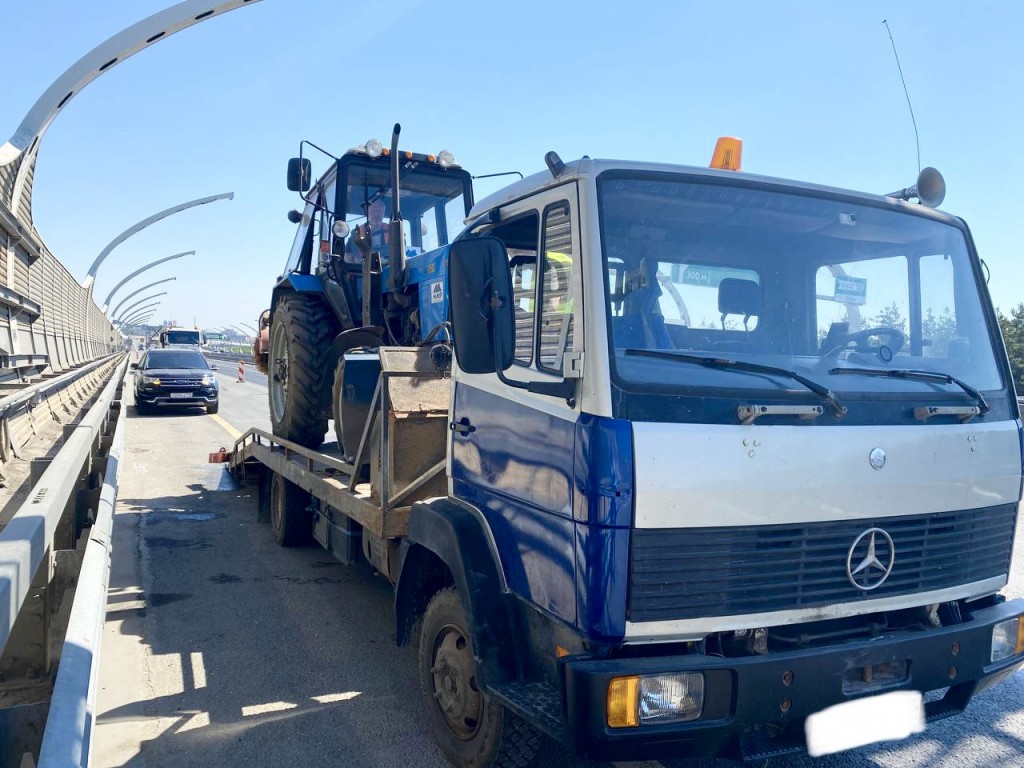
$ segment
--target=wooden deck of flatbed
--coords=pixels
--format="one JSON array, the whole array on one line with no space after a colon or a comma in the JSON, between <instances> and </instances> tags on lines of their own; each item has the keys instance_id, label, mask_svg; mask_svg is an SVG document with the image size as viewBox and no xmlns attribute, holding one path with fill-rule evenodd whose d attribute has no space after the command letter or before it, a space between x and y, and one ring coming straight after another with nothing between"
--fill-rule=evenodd
<instances>
[{"instance_id":1,"label":"wooden deck of flatbed","mask_svg":"<svg viewBox=\"0 0 1024 768\"><path fill-rule=\"evenodd\" d=\"M253 427L237 440L229 459L229 469L241 478L248 478L261 465L278 474L312 494L317 499L358 523L366 530L386 540L405 536L410 506L402 506L385 509L380 499L372 496L370 482L359 482L350 488L354 468L336 452L326 452L321 449L308 449Z\"/></svg>"}]
</instances>

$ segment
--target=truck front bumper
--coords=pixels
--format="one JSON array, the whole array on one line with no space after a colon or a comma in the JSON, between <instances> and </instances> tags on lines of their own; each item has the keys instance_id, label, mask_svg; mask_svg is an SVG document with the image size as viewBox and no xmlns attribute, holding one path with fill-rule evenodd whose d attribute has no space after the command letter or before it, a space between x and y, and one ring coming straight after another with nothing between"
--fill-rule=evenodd
<instances>
[{"instance_id":1,"label":"truck front bumper","mask_svg":"<svg viewBox=\"0 0 1024 768\"><path fill-rule=\"evenodd\" d=\"M927 630L884 633L872 638L800 650L732 658L697 655L650 656L609 660L565 660L564 665L569 732L579 755L610 760L633 760L675 757L723 756L751 759L804 750L803 722L808 716L835 704L895 690L917 690L924 693L949 688L943 697L924 705L928 722L962 712L973 695L1005 678L1024 664L1024 653L994 663L990 662L993 626L1024 613L1024 600L1015 600L972 611L962 624ZM704 704L699 720L675 724L641 724L634 727L612 728L607 725L606 704L609 682L617 676L702 672L704 676ZM906 679L891 685L849 691L849 681L861 670L904 662L908 665Z\"/></svg>"}]
</instances>

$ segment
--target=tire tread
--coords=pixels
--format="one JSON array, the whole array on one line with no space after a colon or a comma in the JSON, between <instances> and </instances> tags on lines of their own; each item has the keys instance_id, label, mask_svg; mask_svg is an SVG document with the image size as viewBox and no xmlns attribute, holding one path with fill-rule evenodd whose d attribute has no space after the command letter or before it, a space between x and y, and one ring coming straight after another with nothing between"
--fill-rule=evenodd
<instances>
[{"instance_id":1,"label":"tire tread","mask_svg":"<svg viewBox=\"0 0 1024 768\"><path fill-rule=\"evenodd\" d=\"M272 404L270 412L274 434L308 448L320 447L327 429L328 419L325 412L326 387L329 375L325 368L331 354L331 344L338 331L337 322L326 302L313 294L289 294L281 299L275 311L274 324L283 324L287 337L289 365L288 376L289 382L284 417L275 422ZM267 387L269 400L273 382Z\"/></svg>"}]
</instances>

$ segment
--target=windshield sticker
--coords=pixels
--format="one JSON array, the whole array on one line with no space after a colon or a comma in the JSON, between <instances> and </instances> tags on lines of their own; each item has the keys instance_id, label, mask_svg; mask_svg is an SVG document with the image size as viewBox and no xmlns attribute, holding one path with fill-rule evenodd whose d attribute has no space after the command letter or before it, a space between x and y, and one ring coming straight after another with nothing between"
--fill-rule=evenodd
<instances>
[{"instance_id":1,"label":"windshield sticker","mask_svg":"<svg viewBox=\"0 0 1024 768\"><path fill-rule=\"evenodd\" d=\"M845 276L837 276L835 278L835 283L834 300L840 303L848 304L861 305L866 304L867 284L867 279Z\"/></svg>"}]
</instances>

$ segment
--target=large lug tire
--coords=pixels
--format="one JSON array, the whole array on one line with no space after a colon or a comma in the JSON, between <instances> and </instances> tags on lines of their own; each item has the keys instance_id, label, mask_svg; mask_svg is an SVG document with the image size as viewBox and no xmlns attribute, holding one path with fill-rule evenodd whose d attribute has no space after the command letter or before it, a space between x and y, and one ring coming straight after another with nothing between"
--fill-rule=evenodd
<instances>
[{"instance_id":1,"label":"large lug tire","mask_svg":"<svg viewBox=\"0 0 1024 768\"><path fill-rule=\"evenodd\" d=\"M336 365L333 378L332 395L332 406L333 424L339 451L343 457L353 455L358 447L353 447L351 451L347 451L344 445L343 426L341 407L343 381L344 355L341 355Z\"/></svg>"},{"instance_id":2,"label":"large lug tire","mask_svg":"<svg viewBox=\"0 0 1024 768\"><path fill-rule=\"evenodd\" d=\"M465 610L455 589L448 587L433 596L422 619L417 662L419 682L430 728L441 749L457 768L509 768L534 765L533 759L541 742L541 734L520 717L486 696L477 684L475 663Z\"/></svg>"},{"instance_id":3,"label":"large lug tire","mask_svg":"<svg viewBox=\"0 0 1024 768\"><path fill-rule=\"evenodd\" d=\"M284 547L300 546L309 542L312 534L312 518L308 510L310 497L304 490L275 472L270 483L270 509L273 534L276 543Z\"/></svg>"},{"instance_id":4,"label":"large lug tire","mask_svg":"<svg viewBox=\"0 0 1024 768\"><path fill-rule=\"evenodd\" d=\"M335 345L340 353L334 371L332 391L332 413L334 424L334 428L339 450L343 456L353 457L358 449L358 439L352 440L357 444L351 445L345 445L345 431L352 433L351 429L345 430L342 409L344 357L347 352L357 348L376 349L383 345L380 338L374 331L364 328L350 330L342 334L344 341ZM361 430L365 424L358 424L356 429Z\"/></svg>"},{"instance_id":5,"label":"large lug tire","mask_svg":"<svg viewBox=\"0 0 1024 768\"><path fill-rule=\"evenodd\" d=\"M268 384L269 407L273 434L309 448L320 447L327 429L328 414L327 393L330 388L332 371L326 370L331 354L331 343L337 333L337 324L330 309L320 297L310 294L291 294L282 298L276 308L271 329Z\"/></svg>"}]
</instances>

